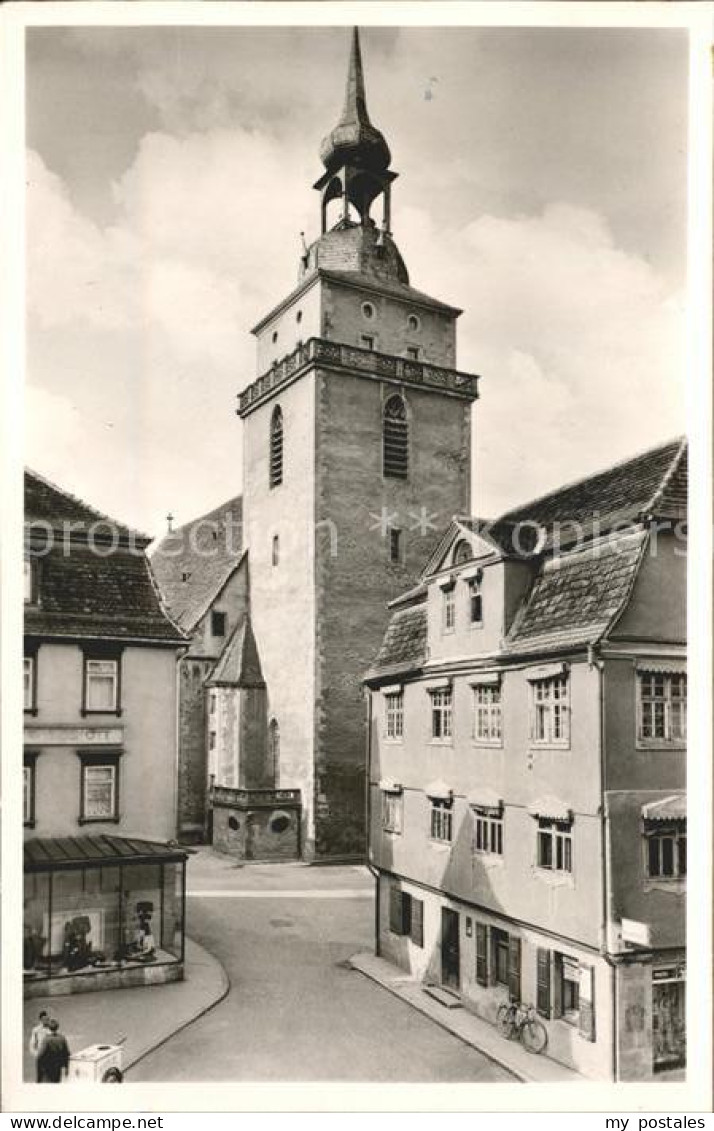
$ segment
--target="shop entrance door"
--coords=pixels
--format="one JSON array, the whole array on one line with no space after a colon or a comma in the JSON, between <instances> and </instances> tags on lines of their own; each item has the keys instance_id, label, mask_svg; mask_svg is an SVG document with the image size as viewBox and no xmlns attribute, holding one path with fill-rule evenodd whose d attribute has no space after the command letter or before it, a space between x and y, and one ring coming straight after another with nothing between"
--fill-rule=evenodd
<instances>
[{"instance_id":1,"label":"shop entrance door","mask_svg":"<svg viewBox=\"0 0 714 1131\"><path fill-rule=\"evenodd\" d=\"M655 1072L685 1065L686 1059L685 994L685 981L671 981L653 982L653 1068Z\"/></svg>"},{"instance_id":2,"label":"shop entrance door","mask_svg":"<svg viewBox=\"0 0 714 1131\"><path fill-rule=\"evenodd\" d=\"M442 984L447 987L458 990L460 986L459 917L458 913L447 907L442 907L441 934L441 952Z\"/></svg>"}]
</instances>

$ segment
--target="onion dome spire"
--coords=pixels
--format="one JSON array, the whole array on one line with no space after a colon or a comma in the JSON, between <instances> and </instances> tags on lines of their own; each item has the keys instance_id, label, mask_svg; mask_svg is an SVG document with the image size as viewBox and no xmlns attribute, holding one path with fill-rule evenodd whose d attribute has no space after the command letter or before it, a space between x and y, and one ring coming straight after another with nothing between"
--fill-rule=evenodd
<instances>
[{"instance_id":1,"label":"onion dome spire","mask_svg":"<svg viewBox=\"0 0 714 1131\"><path fill-rule=\"evenodd\" d=\"M344 200L346 220L349 204L355 208L363 225L369 221L369 211L373 201L381 194L385 194L385 229L389 230L389 187L397 174L390 171L391 154L384 135L371 124L367 108L365 86L358 29L354 27L349 61L344 105L339 122L321 144L320 153L326 172L315 186L323 195L323 232L325 228L325 208L330 201L341 196Z\"/></svg>"},{"instance_id":2,"label":"onion dome spire","mask_svg":"<svg viewBox=\"0 0 714 1131\"><path fill-rule=\"evenodd\" d=\"M332 173L348 162L376 171L384 171L388 169L391 159L389 148L381 132L372 125L367 109L365 87L358 28L354 27L353 33L343 111L339 123L322 142L320 156L327 170Z\"/></svg>"}]
</instances>

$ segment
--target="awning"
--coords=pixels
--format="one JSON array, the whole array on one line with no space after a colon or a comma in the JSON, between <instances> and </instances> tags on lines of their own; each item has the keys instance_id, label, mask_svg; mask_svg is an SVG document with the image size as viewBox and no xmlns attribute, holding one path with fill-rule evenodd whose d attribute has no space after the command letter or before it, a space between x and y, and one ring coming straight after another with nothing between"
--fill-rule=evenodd
<instances>
[{"instance_id":1,"label":"awning","mask_svg":"<svg viewBox=\"0 0 714 1131\"><path fill-rule=\"evenodd\" d=\"M112 866L187 860L187 853L175 845L115 836L100 835L92 836L57 838L31 838L24 843L24 871L41 872L96 866Z\"/></svg>"},{"instance_id":2,"label":"awning","mask_svg":"<svg viewBox=\"0 0 714 1131\"><path fill-rule=\"evenodd\" d=\"M528 807L528 811L532 817L567 822L572 821L573 817L573 812L571 807L565 802L552 796L543 796L532 802Z\"/></svg>"},{"instance_id":3,"label":"awning","mask_svg":"<svg viewBox=\"0 0 714 1131\"><path fill-rule=\"evenodd\" d=\"M636 662L637 673L667 674L686 674L687 670L687 663L686 658L678 658L666 659L657 657L655 658L649 658L639 657Z\"/></svg>"},{"instance_id":4,"label":"awning","mask_svg":"<svg viewBox=\"0 0 714 1131\"><path fill-rule=\"evenodd\" d=\"M499 670L479 673L470 676L468 681L470 686L474 687L481 686L496 686L500 685L502 674Z\"/></svg>"},{"instance_id":5,"label":"awning","mask_svg":"<svg viewBox=\"0 0 714 1131\"><path fill-rule=\"evenodd\" d=\"M378 784L380 789L385 792L396 793L402 793L404 788L402 784L387 778L385 779L381 779Z\"/></svg>"},{"instance_id":6,"label":"awning","mask_svg":"<svg viewBox=\"0 0 714 1131\"><path fill-rule=\"evenodd\" d=\"M453 800L453 789L447 784L441 780L437 780L425 786L424 792L430 798L448 800Z\"/></svg>"},{"instance_id":7,"label":"awning","mask_svg":"<svg viewBox=\"0 0 714 1131\"><path fill-rule=\"evenodd\" d=\"M526 673L526 678L530 682L567 675L568 665L564 662L555 662L548 664L542 665L528 669Z\"/></svg>"},{"instance_id":8,"label":"awning","mask_svg":"<svg viewBox=\"0 0 714 1131\"><path fill-rule=\"evenodd\" d=\"M668 796L659 800L647 803L642 806L642 817L647 820L659 820L664 821L685 820L687 815L686 793L680 793Z\"/></svg>"},{"instance_id":9,"label":"awning","mask_svg":"<svg viewBox=\"0 0 714 1131\"><path fill-rule=\"evenodd\" d=\"M494 790L487 787L479 787L470 792L467 796L467 800L470 806L476 808L493 812L502 812L503 806L503 801L501 796Z\"/></svg>"}]
</instances>

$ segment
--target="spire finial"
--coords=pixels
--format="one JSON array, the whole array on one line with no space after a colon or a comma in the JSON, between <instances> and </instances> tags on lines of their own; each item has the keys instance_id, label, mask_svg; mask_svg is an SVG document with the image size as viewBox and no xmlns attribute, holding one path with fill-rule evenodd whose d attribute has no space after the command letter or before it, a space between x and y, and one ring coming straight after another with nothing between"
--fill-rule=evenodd
<instances>
[{"instance_id":1,"label":"spire finial","mask_svg":"<svg viewBox=\"0 0 714 1131\"><path fill-rule=\"evenodd\" d=\"M343 122L352 121L369 124L369 117L366 102L366 96L358 27L356 25L353 29L344 107L342 118Z\"/></svg>"}]
</instances>

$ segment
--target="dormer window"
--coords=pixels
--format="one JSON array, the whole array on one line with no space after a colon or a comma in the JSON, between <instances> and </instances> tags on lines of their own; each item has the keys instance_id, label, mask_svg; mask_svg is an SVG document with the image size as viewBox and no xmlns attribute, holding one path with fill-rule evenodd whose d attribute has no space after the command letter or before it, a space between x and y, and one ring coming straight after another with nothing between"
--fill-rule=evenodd
<instances>
[{"instance_id":1,"label":"dormer window","mask_svg":"<svg viewBox=\"0 0 714 1131\"><path fill-rule=\"evenodd\" d=\"M456 545L453 554L453 561L454 565L462 565L472 560L473 556L473 551L469 542L465 539L461 539Z\"/></svg>"}]
</instances>

